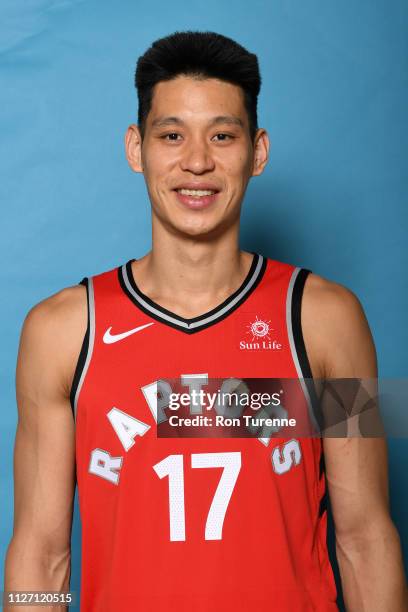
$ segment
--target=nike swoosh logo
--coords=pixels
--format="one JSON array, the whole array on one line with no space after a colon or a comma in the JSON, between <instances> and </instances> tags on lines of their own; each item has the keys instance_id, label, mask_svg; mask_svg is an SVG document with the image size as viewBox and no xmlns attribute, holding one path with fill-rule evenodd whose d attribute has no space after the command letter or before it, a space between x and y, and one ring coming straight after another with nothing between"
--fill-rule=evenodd
<instances>
[{"instance_id":1,"label":"nike swoosh logo","mask_svg":"<svg viewBox=\"0 0 408 612\"><path fill-rule=\"evenodd\" d=\"M119 334L111 334L112 327L109 327L106 331L103 337L103 342L107 344L111 344L121 340L152 325L154 324L151 322L127 331Z\"/></svg>"}]
</instances>

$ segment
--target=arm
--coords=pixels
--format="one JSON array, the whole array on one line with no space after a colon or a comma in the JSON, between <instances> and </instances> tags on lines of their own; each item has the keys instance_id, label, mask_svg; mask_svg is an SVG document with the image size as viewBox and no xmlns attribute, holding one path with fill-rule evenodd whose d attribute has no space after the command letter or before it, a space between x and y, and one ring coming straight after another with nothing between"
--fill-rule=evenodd
<instances>
[{"instance_id":1,"label":"arm","mask_svg":"<svg viewBox=\"0 0 408 612\"><path fill-rule=\"evenodd\" d=\"M386 446L384 438L324 438L324 448L327 479L336 533L336 549L347 612L403 612L407 610L408 600L399 537L389 513L387 458ZM359 301L352 293L343 287L311 274L306 284L302 312L306 345L310 351L317 369L323 378L377 378L377 366L375 349L368 324Z\"/></svg>"},{"instance_id":2,"label":"arm","mask_svg":"<svg viewBox=\"0 0 408 612\"><path fill-rule=\"evenodd\" d=\"M70 565L70 541L73 501L75 486L75 447L74 422L69 399L69 391L86 326L86 289L79 286L64 290L39 304L30 311L24 323L20 343L16 377L18 412L18 425L16 435L14 457L14 525L13 534L7 553L5 567L5 590L61 591L69 589ZM25 611L38 610L35 606L25 606ZM55 610L66 610L65 606L45 608ZM5 606L5 612L14 608Z\"/></svg>"}]
</instances>

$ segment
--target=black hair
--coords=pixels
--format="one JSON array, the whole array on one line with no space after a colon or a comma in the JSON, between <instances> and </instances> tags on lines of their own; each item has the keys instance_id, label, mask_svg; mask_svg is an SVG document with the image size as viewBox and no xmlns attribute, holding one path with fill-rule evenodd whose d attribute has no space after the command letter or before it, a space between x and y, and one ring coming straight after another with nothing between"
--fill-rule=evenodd
<instances>
[{"instance_id":1,"label":"black hair","mask_svg":"<svg viewBox=\"0 0 408 612\"><path fill-rule=\"evenodd\" d=\"M216 78L238 86L243 90L245 107L248 115L250 134L253 141L258 126L257 121L257 100L261 84L261 80L257 57L232 39L213 32L185 31L175 33L155 41L149 49L138 59L135 76L135 85L137 90L139 106L138 111L138 123L143 138L146 119L151 107L154 86L161 81L167 81L181 75L191 76L199 78Z\"/></svg>"}]
</instances>

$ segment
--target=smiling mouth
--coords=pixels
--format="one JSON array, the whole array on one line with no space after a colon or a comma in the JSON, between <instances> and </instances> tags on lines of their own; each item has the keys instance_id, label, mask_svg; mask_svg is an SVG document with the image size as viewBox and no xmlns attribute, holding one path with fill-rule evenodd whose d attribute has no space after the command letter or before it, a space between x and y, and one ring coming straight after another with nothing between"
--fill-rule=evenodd
<instances>
[{"instance_id":1,"label":"smiling mouth","mask_svg":"<svg viewBox=\"0 0 408 612\"><path fill-rule=\"evenodd\" d=\"M214 195L214 194L218 192L214 190L209 190L197 189L199 190L191 189L186 189L182 188L180 189L176 189L176 190L180 195L194 197L201 197Z\"/></svg>"}]
</instances>

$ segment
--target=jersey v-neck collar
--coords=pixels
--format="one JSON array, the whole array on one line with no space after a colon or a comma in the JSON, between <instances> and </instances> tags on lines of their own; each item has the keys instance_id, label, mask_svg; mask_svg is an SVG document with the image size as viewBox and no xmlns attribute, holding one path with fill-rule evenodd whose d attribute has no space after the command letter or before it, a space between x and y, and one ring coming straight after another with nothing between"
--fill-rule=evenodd
<instances>
[{"instance_id":1,"label":"jersey v-neck collar","mask_svg":"<svg viewBox=\"0 0 408 612\"><path fill-rule=\"evenodd\" d=\"M248 273L240 287L220 304L208 312L193 318L188 319L174 313L161 306L140 291L134 279L131 266L133 259L118 267L118 274L119 282L124 292L135 305L146 314L162 323L189 334L195 333L212 325L227 317L243 303L255 289L263 277L266 267L267 260L261 255L253 252L253 259Z\"/></svg>"}]
</instances>

